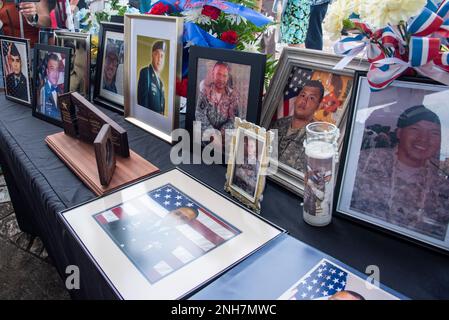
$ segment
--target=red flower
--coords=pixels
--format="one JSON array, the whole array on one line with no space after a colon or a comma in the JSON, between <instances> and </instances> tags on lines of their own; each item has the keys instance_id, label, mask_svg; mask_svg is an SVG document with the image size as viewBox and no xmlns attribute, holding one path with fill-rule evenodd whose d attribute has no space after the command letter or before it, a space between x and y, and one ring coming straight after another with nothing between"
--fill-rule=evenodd
<instances>
[{"instance_id":1,"label":"red flower","mask_svg":"<svg viewBox=\"0 0 449 320\"><path fill-rule=\"evenodd\" d=\"M225 42L229 43L233 45L237 44L238 40L238 36L236 32L232 30L228 30L230 31L223 32L221 35L220 39Z\"/></svg>"},{"instance_id":2,"label":"red flower","mask_svg":"<svg viewBox=\"0 0 449 320\"><path fill-rule=\"evenodd\" d=\"M164 14L169 12L170 8L169 6L161 2L160 2L156 4L155 4L148 13L150 14L159 15L164 15Z\"/></svg>"},{"instance_id":3,"label":"red flower","mask_svg":"<svg viewBox=\"0 0 449 320\"><path fill-rule=\"evenodd\" d=\"M181 81L177 80L176 83L176 94L183 97L187 97L188 80L189 79L185 78Z\"/></svg>"},{"instance_id":4,"label":"red flower","mask_svg":"<svg viewBox=\"0 0 449 320\"><path fill-rule=\"evenodd\" d=\"M205 5L204 4L201 14L209 17L213 20L217 20L220 15L221 11L221 10L213 6Z\"/></svg>"}]
</instances>

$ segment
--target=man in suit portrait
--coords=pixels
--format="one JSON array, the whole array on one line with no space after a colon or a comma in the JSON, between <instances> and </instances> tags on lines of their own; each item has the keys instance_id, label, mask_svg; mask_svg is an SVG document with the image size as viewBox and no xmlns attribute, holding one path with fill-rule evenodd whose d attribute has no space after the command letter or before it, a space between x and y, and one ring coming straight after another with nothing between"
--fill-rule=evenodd
<instances>
[{"instance_id":1,"label":"man in suit portrait","mask_svg":"<svg viewBox=\"0 0 449 320\"><path fill-rule=\"evenodd\" d=\"M11 72L6 77L6 84L7 94L11 96L28 102L29 100L28 86L27 79L22 72L22 60L19 52L15 44L11 42L9 53L9 64L11 68Z\"/></svg>"},{"instance_id":2,"label":"man in suit portrait","mask_svg":"<svg viewBox=\"0 0 449 320\"><path fill-rule=\"evenodd\" d=\"M147 108L157 113L164 114L165 109L164 86L162 81L160 75L164 67L166 45L164 41L158 41L153 44L152 51L152 60L150 65L141 69L139 77L137 93L138 97L138 104L143 107Z\"/></svg>"},{"instance_id":3,"label":"man in suit portrait","mask_svg":"<svg viewBox=\"0 0 449 320\"><path fill-rule=\"evenodd\" d=\"M40 100L39 111L43 114L56 119L61 119L61 113L57 105L57 96L64 92L63 85L58 85L58 81L60 76L60 59L57 55L53 53L49 53L47 58L46 75L44 79L44 83L40 91Z\"/></svg>"}]
</instances>

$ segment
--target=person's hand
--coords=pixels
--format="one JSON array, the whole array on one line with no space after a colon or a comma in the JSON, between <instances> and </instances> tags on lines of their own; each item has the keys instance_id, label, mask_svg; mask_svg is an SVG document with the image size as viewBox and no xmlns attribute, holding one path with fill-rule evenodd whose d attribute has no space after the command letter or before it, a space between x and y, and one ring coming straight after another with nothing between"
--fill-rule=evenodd
<instances>
[{"instance_id":1,"label":"person's hand","mask_svg":"<svg viewBox=\"0 0 449 320\"><path fill-rule=\"evenodd\" d=\"M37 13L37 6L35 2L23 2L19 4L20 11L29 21L33 20L34 17Z\"/></svg>"}]
</instances>

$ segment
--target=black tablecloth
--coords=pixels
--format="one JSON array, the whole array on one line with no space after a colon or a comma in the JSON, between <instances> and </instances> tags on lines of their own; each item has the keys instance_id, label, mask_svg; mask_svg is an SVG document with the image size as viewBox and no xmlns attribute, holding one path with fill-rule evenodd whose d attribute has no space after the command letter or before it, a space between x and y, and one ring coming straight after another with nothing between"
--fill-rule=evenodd
<instances>
[{"instance_id":1,"label":"black tablecloth","mask_svg":"<svg viewBox=\"0 0 449 320\"><path fill-rule=\"evenodd\" d=\"M94 194L68 169L44 143L45 136L61 131L62 129L33 117L30 109L7 100L2 96L0 100L0 160L4 170L20 226L23 230L37 235L41 237L61 276L65 279L65 270L68 265L76 265L80 268L81 278L81 289L70 291L73 298L113 298L114 294L79 246L56 217L56 213L62 210L94 198ZM381 282L411 298L427 299L432 298L449 298L449 256L417 245L336 216L328 227L316 228L307 225L302 219L301 199L269 180L264 194L261 215L288 231L294 237L336 258L362 272L370 265L379 266ZM120 115L104 110L111 118L128 130L130 148L157 166L163 171L175 167L170 161L170 145L125 121ZM183 169L223 194L226 168L220 165L181 165Z\"/></svg>"}]
</instances>

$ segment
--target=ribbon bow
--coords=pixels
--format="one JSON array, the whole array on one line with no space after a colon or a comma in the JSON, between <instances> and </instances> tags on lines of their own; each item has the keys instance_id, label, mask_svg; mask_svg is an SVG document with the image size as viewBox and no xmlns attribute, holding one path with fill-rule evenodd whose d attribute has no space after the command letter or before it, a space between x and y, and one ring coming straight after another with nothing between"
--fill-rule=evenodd
<instances>
[{"instance_id":1,"label":"ribbon bow","mask_svg":"<svg viewBox=\"0 0 449 320\"><path fill-rule=\"evenodd\" d=\"M376 91L381 90L387 87L400 76L411 68L423 75L444 84L449 85L449 76L448 72L449 61L448 53L440 52L441 44L441 38L436 36L449 32L449 0L445 0L437 7L433 1L429 1L420 14L412 19L406 31L410 38L408 45L408 55L404 47L405 42L402 38L398 36L398 32L392 27L385 28L382 38L384 43L391 47L395 47L395 53L392 57L388 57L376 61L371 64L367 77L372 91Z\"/></svg>"}]
</instances>

